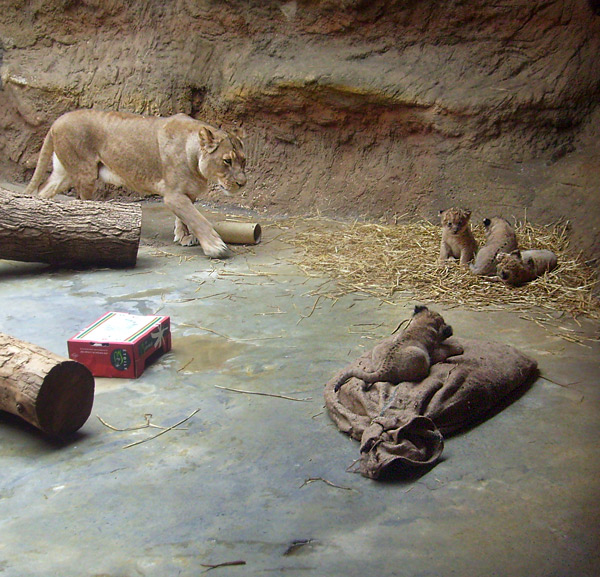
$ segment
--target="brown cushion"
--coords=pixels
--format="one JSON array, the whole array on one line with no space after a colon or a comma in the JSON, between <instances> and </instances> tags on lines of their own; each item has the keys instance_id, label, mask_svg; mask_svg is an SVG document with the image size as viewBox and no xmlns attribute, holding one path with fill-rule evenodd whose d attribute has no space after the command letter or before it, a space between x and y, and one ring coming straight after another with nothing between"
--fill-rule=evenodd
<instances>
[{"instance_id":1,"label":"brown cushion","mask_svg":"<svg viewBox=\"0 0 600 577\"><path fill-rule=\"evenodd\" d=\"M360 473L375 479L433 465L439 459L444 447L443 436L458 431L483 419L513 391L531 382L537 374L537 363L510 345L457 338L450 338L442 345L463 352L432 365L429 376L419 383L377 383L368 390L363 390L363 381L353 377L336 393L331 382L325 386L324 397L329 414L340 430L361 442Z\"/></svg>"}]
</instances>

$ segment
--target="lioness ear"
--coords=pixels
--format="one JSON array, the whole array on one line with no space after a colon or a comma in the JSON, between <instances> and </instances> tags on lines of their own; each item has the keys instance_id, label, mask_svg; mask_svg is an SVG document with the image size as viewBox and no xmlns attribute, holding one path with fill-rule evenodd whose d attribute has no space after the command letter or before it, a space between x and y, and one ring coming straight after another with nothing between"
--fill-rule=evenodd
<instances>
[{"instance_id":1,"label":"lioness ear","mask_svg":"<svg viewBox=\"0 0 600 577\"><path fill-rule=\"evenodd\" d=\"M468 219L470 218L471 214L471 210L466 209L464 212L465 213L465 217Z\"/></svg>"},{"instance_id":2,"label":"lioness ear","mask_svg":"<svg viewBox=\"0 0 600 577\"><path fill-rule=\"evenodd\" d=\"M521 254L519 249L515 249L517 250L512 251L511 255L517 257L519 259L521 259Z\"/></svg>"},{"instance_id":3,"label":"lioness ear","mask_svg":"<svg viewBox=\"0 0 600 577\"><path fill-rule=\"evenodd\" d=\"M213 132L210 128L206 127L201 127L199 130L199 135L200 143L201 147L210 153L215 151L221 141Z\"/></svg>"}]
</instances>

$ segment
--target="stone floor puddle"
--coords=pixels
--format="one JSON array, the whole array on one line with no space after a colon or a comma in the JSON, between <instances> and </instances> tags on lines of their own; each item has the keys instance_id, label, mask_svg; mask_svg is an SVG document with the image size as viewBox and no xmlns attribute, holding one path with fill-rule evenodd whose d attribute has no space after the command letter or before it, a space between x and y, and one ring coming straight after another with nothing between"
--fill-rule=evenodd
<instances>
[{"instance_id":1,"label":"stone floor puddle","mask_svg":"<svg viewBox=\"0 0 600 577\"><path fill-rule=\"evenodd\" d=\"M110 304L131 301L135 301L144 300L148 299L152 297L160 296L162 297L167 291L163 288L154 288L150 289L144 290L129 294L124 294L112 296L106 298L106 302Z\"/></svg>"},{"instance_id":2,"label":"stone floor puddle","mask_svg":"<svg viewBox=\"0 0 600 577\"><path fill-rule=\"evenodd\" d=\"M249 346L244 344L229 341L216 336L198 335L179 336L174 333L172 353L176 360L177 371L181 373L198 373L222 368L227 361L242 354Z\"/></svg>"},{"instance_id":3,"label":"stone floor puddle","mask_svg":"<svg viewBox=\"0 0 600 577\"><path fill-rule=\"evenodd\" d=\"M130 381L126 379L112 378L96 378L95 384L96 386L95 393L100 394L109 392L121 389Z\"/></svg>"}]
</instances>

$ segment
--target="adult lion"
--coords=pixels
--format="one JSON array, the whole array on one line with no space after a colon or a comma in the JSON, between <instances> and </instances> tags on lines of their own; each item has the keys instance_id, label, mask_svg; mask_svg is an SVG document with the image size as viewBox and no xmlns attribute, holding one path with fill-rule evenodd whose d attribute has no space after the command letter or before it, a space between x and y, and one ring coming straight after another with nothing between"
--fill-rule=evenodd
<instances>
[{"instance_id":1,"label":"adult lion","mask_svg":"<svg viewBox=\"0 0 600 577\"><path fill-rule=\"evenodd\" d=\"M126 187L142 195L157 194L162 196L166 206L176 215L174 240L184 246L200 243L205 255L216 258L229 256L229 250L207 219L194 206L195 199L207 190L208 182L217 182L228 192L237 191L246 184L245 157L240 135L235 132L226 132L181 114L169 117L147 117L130 113L89 110L77 110L63 115L54 122L45 138L34 174L25 192L47 199L73 186L81 199L91 199L97 180ZM52 161L52 172L40 190L50 158Z\"/></svg>"}]
</instances>

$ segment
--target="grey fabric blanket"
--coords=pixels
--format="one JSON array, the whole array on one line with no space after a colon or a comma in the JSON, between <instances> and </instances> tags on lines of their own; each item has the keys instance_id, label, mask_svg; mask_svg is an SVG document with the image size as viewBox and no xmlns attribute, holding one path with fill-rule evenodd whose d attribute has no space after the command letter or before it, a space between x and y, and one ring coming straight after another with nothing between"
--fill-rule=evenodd
<instances>
[{"instance_id":1,"label":"grey fabric blanket","mask_svg":"<svg viewBox=\"0 0 600 577\"><path fill-rule=\"evenodd\" d=\"M353 376L338 392L334 391L335 378L325 386L324 397L329 414L340 430L360 442L360 473L374 479L399 475L433 465L443 453L444 435L456 432L481 420L510 393L533 380L537 374L537 363L513 347L493 342L484 342L451 337L441 346L450 348L453 356L432 365L429 375L422 382L377 383L368 390L364 390L362 381Z\"/></svg>"}]
</instances>

